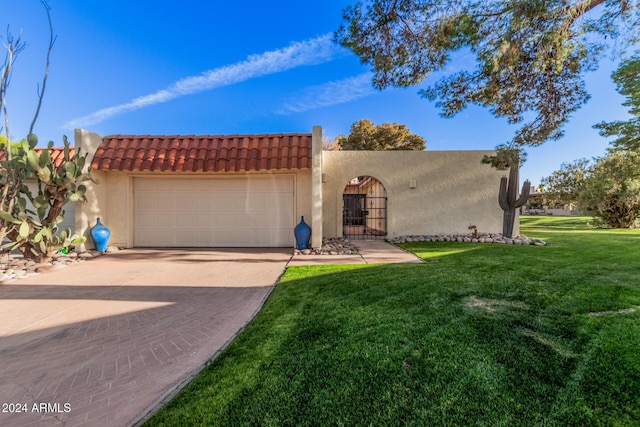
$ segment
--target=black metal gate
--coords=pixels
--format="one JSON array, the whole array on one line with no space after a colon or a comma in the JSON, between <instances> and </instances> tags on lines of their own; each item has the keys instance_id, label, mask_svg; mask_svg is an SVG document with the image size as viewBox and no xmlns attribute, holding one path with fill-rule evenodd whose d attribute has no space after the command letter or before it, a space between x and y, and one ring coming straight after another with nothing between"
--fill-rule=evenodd
<instances>
[{"instance_id":1,"label":"black metal gate","mask_svg":"<svg viewBox=\"0 0 640 427\"><path fill-rule=\"evenodd\" d=\"M373 177L367 176L354 178L347 184L343 193L343 236L352 240L383 239L387 234L387 200L386 191L381 183Z\"/></svg>"}]
</instances>

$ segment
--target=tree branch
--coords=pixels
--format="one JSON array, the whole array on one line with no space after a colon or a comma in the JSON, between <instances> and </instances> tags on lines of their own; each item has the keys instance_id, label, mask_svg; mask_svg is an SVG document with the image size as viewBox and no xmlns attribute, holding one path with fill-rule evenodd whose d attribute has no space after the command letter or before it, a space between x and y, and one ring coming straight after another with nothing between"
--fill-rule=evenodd
<instances>
[{"instance_id":1,"label":"tree branch","mask_svg":"<svg viewBox=\"0 0 640 427\"><path fill-rule=\"evenodd\" d=\"M13 64L18 53L24 49L25 45L21 43L19 38L14 40L10 33L7 38L5 62L3 68L2 76L0 80L0 102L5 124L4 128L7 140L7 148L9 147L10 143L9 121L7 113L7 90L12 72Z\"/></svg>"},{"instance_id":2,"label":"tree branch","mask_svg":"<svg viewBox=\"0 0 640 427\"><path fill-rule=\"evenodd\" d=\"M28 132L27 139L29 140L33 133L33 129L37 120L41 107L46 87L47 80L49 71L50 57L56 38L53 34L53 29L50 12L50 7L45 0L41 0L41 3L45 9L49 26L49 44L47 50L45 70L42 82L41 90L38 94L38 102L36 110Z\"/></svg>"}]
</instances>

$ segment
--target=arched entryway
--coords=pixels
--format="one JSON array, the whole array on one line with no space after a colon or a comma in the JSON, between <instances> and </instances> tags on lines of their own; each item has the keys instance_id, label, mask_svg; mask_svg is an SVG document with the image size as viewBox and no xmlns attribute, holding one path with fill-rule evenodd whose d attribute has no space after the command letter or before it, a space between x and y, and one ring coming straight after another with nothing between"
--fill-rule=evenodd
<instances>
[{"instance_id":1,"label":"arched entryway","mask_svg":"<svg viewBox=\"0 0 640 427\"><path fill-rule=\"evenodd\" d=\"M343 191L343 233L344 237L353 240L384 239L387 234L387 196L386 191L382 183L373 177L369 176L360 176L353 179L347 183Z\"/></svg>"}]
</instances>

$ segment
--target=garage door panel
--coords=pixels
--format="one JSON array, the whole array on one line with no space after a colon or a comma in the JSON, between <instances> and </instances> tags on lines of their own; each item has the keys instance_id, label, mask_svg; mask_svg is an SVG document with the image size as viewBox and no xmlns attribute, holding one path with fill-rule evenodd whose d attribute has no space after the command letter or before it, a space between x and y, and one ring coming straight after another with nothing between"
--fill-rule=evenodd
<instances>
[{"instance_id":1,"label":"garage door panel","mask_svg":"<svg viewBox=\"0 0 640 427\"><path fill-rule=\"evenodd\" d=\"M181 247L265 246L287 247L292 245L294 221L293 177L289 176L272 177L185 179L135 178L134 183L134 245L139 246L160 247L175 246Z\"/></svg>"},{"instance_id":2,"label":"garage door panel","mask_svg":"<svg viewBox=\"0 0 640 427\"><path fill-rule=\"evenodd\" d=\"M212 231L204 231L198 230L195 234L193 238L193 242L194 242L193 246L203 247L211 246L215 243L215 233ZM189 242L185 240L184 244L189 244Z\"/></svg>"},{"instance_id":3,"label":"garage door panel","mask_svg":"<svg viewBox=\"0 0 640 427\"><path fill-rule=\"evenodd\" d=\"M282 228L286 228L283 224L283 218L275 218L270 215L254 215L250 220L250 227L257 229L263 229L267 231L276 231Z\"/></svg>"},{"instance_id":4,"label":"garage door panel","mask_svg":"<svg viewBox=\"0 0 640 427\"><path fill-rule=\"evenodd\" d=\"M257 196L254 202L257 206L266 206L266 210L276 211L280 211L284 213L293 212L293 202L292 198L285 194L281 193L278 193L269 195L267 194L262 194Z\"/></svg>"},{"instance_id":5,"label":"garage door panel","mask_svg":"<svg viewBox=\"0 0 640 427\"><path fill-rule=\"evenodd\" d=\"M260 210L262 209L267 210L280 210L280 206L278 204L276 195L265 193L255 193L251 199L249 209Z\"/></svg>"},{"instance_id":6,"label":"garage door panel","mask_svg":"<svg viewBox=\"0 0 640 427\"><path fill-rule=\"evenodd\" d=\"M179 218L172 213L168 212L157 212L154 219L154 224L155 228L168 228L172 229L177 227L179 223Z\"/></svg>"},{"instance_id":7,"label":"garage door panel","mask_svg":"<svg viewBox=\"0 0 640 427\"><path fill-rule=\"evenodd\" d=\"M152 197L154 198L153 205L155 210L161 210L165 211L170 210L174 210L176 207L176 196L173 194L162 194L164 193L159 194L155 193Z\"/></svg>"},{"instance_id":8,"label":"garage door panel","mask_svg":"<svg viewBox=\"0 0 640 427\"><path fill-rule=\"evenodd\" d=\"M252 238L258 243L264 247L268 242L275 240L283 240L290 239L291 233L289 230L282 230L278 231L270 230L257 230L254 234Z\"/></svg>"},{"instance_id":9,"label":"garage door panel","mask_svg":"<svg viewBox=\"0 0 640 427\"><path fill-rule=\"evenodd\" d=\"M175 242L174 246L188 246L192 245L197 242L207 241L201 236L199 236L196 230L190 229L183 229L181 230L176 230L175 238ZM203 233L204 236L209 233Z\"/></svg>"},{"instance_id":10,"label":"garage door panel","mask_svg":"<svg viewBox=\"0 0 640 427\"><path fill-rule=\"evenodd\" d=\"M260 180L255 180L249 183L249 187L252 192L264 192L268 193L281 192L293 192L293 180L284 180L276 178L267 178Z\"/></svg>"},{"instance_id":11,"label":"garage door panel","mask_svg":"<svg viewBox=\"0 0 640 427\"><path fill-rule=\"evenodd\" d=\"M250 228L251 226L252 217L250 213L246 212L239 212L233 212L233 215L218 213L211 222L211 227L217 230L232 229L243 229Z\"/></svg>"},{"instance_id":12,"label":"garage door panel","mask_svg":"<svg viewBox=\"0 0 640 427\"><path fill-rule=\"evenodd\" d=\"M249 187L249 185L246 178L232 178L228 179L219 179L210 185L216 192L229 193L243 193L247 191Z\"/></svg>"},{"instance_id":13,"label":"garage door panel","mask_svg":"<svg viewBox=\"0 0 640 427\"><path fill-rule=\"evenodd\" d=\"M156 209L158 205L156 203L156 198L150 195L140 195L136 202L137 202L137 207L138 209L147 210L151 210Z\"/></svg>"},{"instance_id":14,"label":"garage door panel","mask_svg":"<svg viewBox=\"0 0 640 427\"><path fill-rule=\"evenodd\" d=\"M211 228L212 223L216 222L215 216L210 213L206 211L201 211L193 215L193 225L202 230L207 230Z\"/></svg>"},{"instance_id":15,"label":"garage door panel","mask_svg":"<svg viewBox=\"0 0 640 427\"><path fill-rule=\"evenodd\" d=\"M194 207L200 207L201 203L201 198L197 194L193 193L177 194L175 197L175 208L179 210L190 210Z\"/></svg>"},{"instance_id":16,"label":"garage door panel","mask_svg":"<svg viewBox=\"0 0 640 427\"><path fill-rule=\"evenodd\" d=\"M167 230L163 228L149 228L142 230L137 230L136 237L136 241L138 245L143 246L154 246L152 245L169 247L175 245L175 231L171 230Z\"/></svg>"},{"instance_id":17,"label":"garage door panel","mask_svg":"<svg viewBox=\"0 0 640 427\"><path fill-rule=\"evenodd\" d=\"M188 179L181 179L177 180L173 179L169 181L171 181L172 190L183 193L188 192L201 192L206 191L210 188L211 184L206 182L202 180Z\"/></svg>"},{"instance_id":18,"label":"garage door panel","mask_svg":"<svg viewBox=\"0 0 640 427\"><path fill-rule=\"evenodd\" d=\"M220 242L223 245L251 246L253 242L252 236L253 234L252 230L246 229L238 229L234 230L216 230L216 240Z\"/></svg>"},{"instance_id":19,"label":"garage door panel","mask_svg":"<svg viewBox=\"0 0 640 427\"><path fill-rule=\"evenodd\" d=\"M245 211L248 203L249 195L245 193L228 193L230 194L219 195L217 202L217 209L224 211Z\"/></svg>"},{"instance_id":20,"label":"garage door panel","mask_svg":"<svg viewBox=\"0 0 640 427\"><path fill-rule=\"evenodd\" d=\"M136 190L141 191L156 191L158 184L158 180L145 179L143 180L136 180ZM175 187L173 185L174 180L163 180L163 188L168 190L175 191Z\"/></svg>"}]
</instances>

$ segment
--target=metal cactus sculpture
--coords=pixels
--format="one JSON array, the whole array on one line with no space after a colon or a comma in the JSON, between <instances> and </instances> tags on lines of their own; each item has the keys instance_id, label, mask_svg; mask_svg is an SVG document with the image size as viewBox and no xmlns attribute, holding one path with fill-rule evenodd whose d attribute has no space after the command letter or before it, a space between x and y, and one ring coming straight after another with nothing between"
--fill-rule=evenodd
<instances>
[{"instance_id":1,"label":"metal cactus sculpture","mask_svg":"<svg viewBox=\"0 0 640 427\"><path fill-rule=\"evenodd\" d=\"M503 236L512 238L516 214L516 209L522 206L526 203L530 193L530 183L528 180L524 182L519 198L517 194L519 182L519 165L510 167L509 178L505 176L501 177L499 196L499 204L504 212L503 219Z\"/></svg>"}]
</instances>

